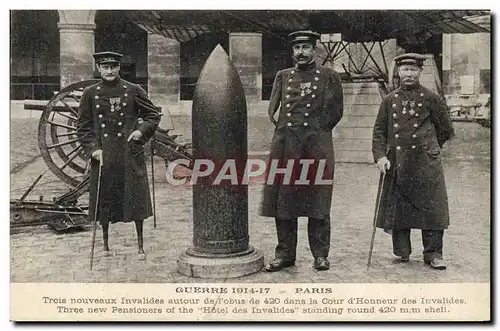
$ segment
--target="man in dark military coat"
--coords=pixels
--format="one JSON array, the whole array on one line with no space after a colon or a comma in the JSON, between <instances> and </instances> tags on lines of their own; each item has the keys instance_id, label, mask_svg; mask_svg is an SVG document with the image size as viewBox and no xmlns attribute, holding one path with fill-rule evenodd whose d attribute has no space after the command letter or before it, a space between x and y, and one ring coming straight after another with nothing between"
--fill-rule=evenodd
<instances>
[{"instance_id":1,"label":"man in dark military coat","mask_svg":"<svg viewBox=\"0 0 500 331\"><path fill-rule=\"evenodd\" d=\"M271 147L267 176L267 184L264 188L262 206L262 215L275 218L278 242L275 251L275 258L266 266L265 271L277 271L295 264L297 240L298 217L308 217L308 235L311 252L314 258L313 267L318 270L327 270L331 267L328 259L330 244L330 212L333 186L334 164L334 153L332 137L332 131L343 116L343 93L339 75L331 69L317 64L314 58L317 41L321 35L311 31L299 31L289 34L295 63L294 67L279 71L275 77L268 110L270 119L275 126ZM273 117L279 108L278 120ZM276 162L274 170L279 169L273 174L273 162ZM286 168L287 175L281 172Z\"/></svg>"},{"instance_id":2,"label":"man in dark military coat","mask_svg":"<svg viewBox=\"0 0 500 331\"><path fill-rule=\"evenodd\" d=\"M445 269L446 265L443 259L443 239L444 231L449 225L448 203L444 172L439 149L455 134L447 106L443 98L420 84L419 79L425 57L418 54L408 53L395 58L401 86L387 95L381 103L374 127L372 148L374 160L381 172L386 174L376 226L392 234L393 253L399 257L398 262L408 262L411 253L410 230L415 229L422 229L423 254L424 262L436 269Z\"/></svg>"},{"instance_id":3,"label":"man in dark military coat","mask_svg":"<svg viewBox=\"0 0 500 331\"><path fill-rule=\"evenodd\" d=\"M154 134L160 120L160 114L141 87L122 79L119 74L122 55L114 52L103 52L94 54L96 65L102 80L96 84L88 87L84 90L80 103L77 130L86 154L92 159L90 192L89 215L92 219L96 203L98 199L98 219L103 229L104 250L109 253L108 236L109 223L134 221L138 239L139 259L146 258L143 246L143 220L153 215L143 146ZM97 159L102 161L100 193L97 198L98 170Z\"/></svg>"}]
</instances>

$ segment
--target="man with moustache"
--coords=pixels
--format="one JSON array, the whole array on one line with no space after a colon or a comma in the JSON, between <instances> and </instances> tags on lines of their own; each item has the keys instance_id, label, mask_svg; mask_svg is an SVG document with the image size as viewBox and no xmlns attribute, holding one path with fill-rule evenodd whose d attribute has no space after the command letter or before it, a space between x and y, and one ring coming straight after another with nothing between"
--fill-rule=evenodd
<instances>
[{"instance_id":1,"label":"man with moustache","mask_svg":"<svg viewBox=\"0 0 500 331\"><path fill-rule=\"evenodd\" d=\"M317 270L327 270L331 267L328 259L330 244L330 210L332 197L334 166L334 154L332 138L332 131L343 116L343 93L339 75L331 69L320 65L315 60L316 44L321 35L312 31L297 31L289 35L295 66L278 72L274 81L268 111L269 117L275 128L271 146L266 185L263 192L262 215L275 218L278 243L275 250L275 257L264 269L270 273L295 265L297 241L298 217L308 217L308 235L311 252L314 258L313 267ZM282 174L274 176L270 169L273 161L279 161L277 168L282 169L287 168L290 181ZM305 182L301 176L302 170L308 175ZM316 181L318 171L323 182ZM292 168L287 166L289 160L294 163ZM274 116L279 108L278 119Z\"/></svg>"},{"instance_id":2,"label":"man with moustache","mask_svg":"<svg viewBox=\"0 0 500 331\"><path fill-rule=\"evenodd\" d=\"M120 222L134 222L137 234L139 259L145 259L143 244L143 220L153 215L143 147L146 142L152 138L160 120L160 114L141 87L121 78L119 73L122 54L111 52L94 53L96 66L101 76L101 81L84 89L80 103L77 124L77 132L86 154L92 160L89 207L89 216L93 218L96 202L98 201L98 218L103 230L104 252L109 253L108 236L109 224ZM100 193L97 198L98 176L99 172L97 160L102 162Z\"/></svg>"},{"instance_id":3,"label":"man with moustache","mask_svg":"<svg viewBox=\"0 0 500 331\"><path fill-rule=\"evenodd\" d=\"M426 56L411 53L398 56L395 59L401 86L386 96L382 102L374 126L372 148L374 160L381 173L385 175L384 189L381 193L381 201L376 226L392 234L393 252L398 257L397 262L409 263L411 251L410 232L412 228L422 230L423 254L424 262L434 269L447 269L443 257L443 231L449 227L449 214L444 172L441 161L440 150L446 142L454 136L454 130L448 108L443 98L420 84L419 79Z\"/></svg>"}]
</instances>

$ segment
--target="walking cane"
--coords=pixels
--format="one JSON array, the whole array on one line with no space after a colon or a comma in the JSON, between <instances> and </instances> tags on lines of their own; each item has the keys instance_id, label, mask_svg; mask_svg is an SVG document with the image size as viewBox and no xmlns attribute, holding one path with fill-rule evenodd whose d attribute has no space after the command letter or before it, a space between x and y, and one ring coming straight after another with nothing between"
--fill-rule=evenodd
<instances>
[{"instance_id":1,"label":"walking cane","mask_svg":"<svg viewBox=\"0 0 500 331\"><path fill-rule=\"evenodd\" d=\"M99 160L98 177L97 191L95 205L93 223L92 243L90 261L90 270L92 270L94 253L95 241L97 226L98 207L100 195L101 176L102 164L102 153L101 156Z\"/></svg>"},{"instance_id":2,"label":"walking cane","mask_svg":"<svg viewBox=\"0 0 500 331\"><path fill-rule=\"evenodd\" d=\"M386 173L384 172L380 177L379 181L379 185L377 195L375 211L373 222L373 228L372 232L370 248L369 253L367 265L367 271L368 271L370 267L372 254L374 245L374 241L376 232L376 222L380 207L380 205L383 189L385 181L385 177Z\"/></svg>"},{"instance_id":3,"label":"walking cane","mask_svg":"<svg viewBox=\"0 0 500 331\"><path fill-rule=\"evenodd\" d=\"M154 224L154 228L156 228L156 216L155 197L155 190L154 171L154 142L155 144L154 137L153 138L151 142L151 168L152 176L151 174L152 180L152 185L153 205L153 212Z\"/></svg>"}]
</instances>

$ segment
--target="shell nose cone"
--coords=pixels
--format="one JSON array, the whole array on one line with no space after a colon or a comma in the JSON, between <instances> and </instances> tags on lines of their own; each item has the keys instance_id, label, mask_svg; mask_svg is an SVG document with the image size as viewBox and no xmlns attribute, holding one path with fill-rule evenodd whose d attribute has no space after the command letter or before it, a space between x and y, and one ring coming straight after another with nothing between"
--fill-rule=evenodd
<instances>
[{"instance_id":1,"label":"shell nose cone","mask_svg":"<svg viewBox=\"0 0 500 331\"><path fill-rule=\"evenodd\" d=\"M208 58L202 69L196 86L195 93L196 95L197 90L204 89L216 89L219 91L225 90L229 91L234 95L244 94L242 83L239 75L230 58L221 45L217 45Z\"/></svg>"},{"instance_id":2,"label":"shell nose cone","mask_svg":"<svg viewBox=\"0 0 500 331\"><path fill-rule=\"evenodd\" d=\"M202 68L193 96L192 113L192 140L195 159L203 155L210 158L216 157L233 157L236 151L242 155L246 155L247 143L247 107L244 89L239 74L224 49L219 44L212 52Z\"/></svg>"}]
</instances>

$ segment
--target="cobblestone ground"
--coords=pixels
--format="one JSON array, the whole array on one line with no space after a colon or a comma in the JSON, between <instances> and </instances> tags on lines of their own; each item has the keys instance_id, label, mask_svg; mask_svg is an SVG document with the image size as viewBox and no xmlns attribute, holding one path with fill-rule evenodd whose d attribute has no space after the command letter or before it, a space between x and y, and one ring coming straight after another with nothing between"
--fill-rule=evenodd
<instances>
[{"instance_id":1,"label":"cobblestone ground","mask_svg":"<svg viewBox=\"0 0 500 331\"><path fill-rule=\"evenodd\" d=\"M322 283L365 282L489 282L490 276L490 130L473 123L455 123L458 139L443 151L452 226L445 232L444 255L448 263L448 270L436 272L423 264L420 232L412 233L413 253L409 265L392 264L391 237L377 229L371 269L367 272L366 265L371 235L378 176L375 166L364 164L337 164L331 217L332 221L331 249L330 258L332 265L330 271L316 272L311 268L312 260L307 240L306 219L299 221L298 261L295 267L272 274L260 272L240 278L223 280L228 282L318 282ZM173 187L162 180L161 163L158 163L156 177L156 201L158 225L154 229L152 218L146 221L144 230L147 258L144 262L137 260L135 230L133 224L118 224L110 228L110 241L112 256L103 255L101 231L97 232L94 269L89 272L89 255L91 247L91 231L66 234L57 234L46 226L23 228L11 232L11 282L210 282L222 280L188 278L177 273L177 259L192 243L192 190L188 187ZM251 245L263 253L267 262L273 256L276 237L273 219L258 216L258 212L262 186L252 184L249 188L249 232ZM11 176L12 198L18 198L23 191L46 167L42 160L38 160ZM67 192L67 188L51 174L47 174L33 193L34 198L43 193L47 199ZM84 195L80 203L86 203Z\"/></svg>"}]
</instances>

